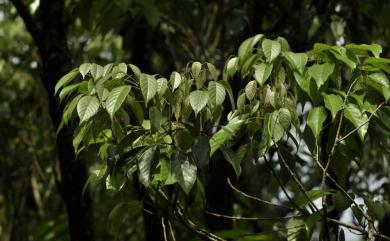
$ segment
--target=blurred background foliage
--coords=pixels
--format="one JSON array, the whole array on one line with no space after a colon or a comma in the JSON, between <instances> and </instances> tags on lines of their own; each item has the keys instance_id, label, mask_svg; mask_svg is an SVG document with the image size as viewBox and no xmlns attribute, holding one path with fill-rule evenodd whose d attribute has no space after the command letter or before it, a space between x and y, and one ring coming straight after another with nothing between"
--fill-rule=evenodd
<instances>
[{"instance_id":1,"label":"blurred background foliage","mask_svg":"<svg viewBox=\"0 0 390 241\"><path fill-rule=\"evenodd\" d=\"M225 59L235 52L239 44L248 37L263 32L269 39L280 35L286 38L294 51L307 51L317 42L341 45L351 42L360 43L378 43L383 46L385 58L389 54L390 34L390 1L380 0L275 0L271 1L241 0L220 0L214 1L190 0L64 0L51 3L65 5L65 20L69 28L66 39L73 65L77 65L83 62L95 62L102 65L113 62L134 63L145 72L166 75L172 71L186 68L186 63L194 60L211 62L221 69ZM55 130L50 119L47 92L39 79L42 63L38 50L18 11L10 1L0 0L0 236L0 240L69 240L67 215L64 204L57 192L58 184L61 179L55 143ZM112 230L107 223L107 217L114 204L113 200L120 200L120 196L113 197L98 186L91 192L93 212L94 240L146 240L141 215L124 220L119 230ZM388 178L389 174L388 160L389 140L371 140L382 141L379 149L368 145L363 151L366 160L353 170L357 172L349 181L358 183L367 179L366 185L358 186L361 190L378 197L389 194ZM281 199L276 196L278 185L262 162L254 166L243 166L246 178L240 181L240 186L248 193L260 195L265 199ZM234 211L248 217L258 213L267 216L276 215L273 210L266 209L237 196L235 200ZM272 222L239 222L235 224L237 229L251 229L256 232L272 229ZM41 10L39 0L12 1L22 2L33 16ZM94 155L87 153L84 159L88 169L93 170L97 165ZM188 232L177 230L179 240L190 240ZM305 177L311 170L301 168L300 176ZM196 210L192 210L194 217L201 216ZM377 179L375 187L369 185ZM125 195L134 195L134 190Z\"/></svg>"}]
</instances>

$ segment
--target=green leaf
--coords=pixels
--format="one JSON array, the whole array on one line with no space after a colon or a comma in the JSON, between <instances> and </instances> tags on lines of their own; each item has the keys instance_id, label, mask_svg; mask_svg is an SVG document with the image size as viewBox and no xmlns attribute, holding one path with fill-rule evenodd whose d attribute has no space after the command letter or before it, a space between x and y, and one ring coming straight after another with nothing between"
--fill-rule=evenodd
<instances>
[{"instance_id":1,"label":"green leaf","mask_svg":"<svg viewBox=\"0 0 390 241\"><path fill-rule=\"evenodd\" d=\"M335 118L337 114L342 108L343 103L343 99L338 95L332 94L328 94L324 93L322 94L324 98L325 106L331 113L332 115L332 119L336 119Z\"/></svg>"},{"instance_id":2,"label":"green leaf","mask_svg":"<svg viewBox=\"0 0 390 241\"><path fill-rule=\"evenodd\" d=\"M181 75L177 72L172 72L170 77L170 81L172 88L173 91L179 87L182 81Z\"/></svg>"},{"instance_id":3,"label":"green leaf","mask_svg":"<svg viewBox=\"0 0 390 241\"><path fill-rule=\"evenodd\" d=\"M81 94L72 99L72 101L68 103L64 109L64 110L63 114L62 119L64 122L64 124L67 124L74 112L76 108L79 101L83 95Z\"/></svg>"},{"instance_id":4,"label":"green leaf","mask_svg":"<svg viewBox=\"0 0 390 241\"><path fill-rule=\"evenodd\" d=\"M265 58L266 56L267 62L271 62L277 57L278 57L281 51L281 46L279 42L267 39L265 39L262 43L262 48Z\"/></svg>"},{"instance_id":5,"label":"green leaf","mask_svg":"<svg viewBox=\"0 0 390 241\"><path fill-rule=\"evenodd\" d=\"M255 65L255 71L253 76L257 82L261 85L263 85L269 77L271 74L273 66L274 65L266 63L262 63L258 65Z\"/></svg>"},{"instance_id":6,"label":"green leaf","mask_svg":"<svg viewBox=\"0 0 390 241\"><path fill-rule=\"evenodd\" d=\"M211 76L213 80L217 81L218 79L218 73L214 65L210 63L207 63L207 67Z\"/></svg>"},{"instance_id":7,"label":"green leaf","mask_svg":"<svg viewBox=\"0 0 390 241\"><path fill-rule=\"evenodd\" d=\"M222 145L221 144L220 149L224 157L232 166L234 170L237 177L239 177L241 173L242 169L240 164L243 158L243 156L242 155L238 155L238 153L236 153L230 148L224 145ZM239 153L242 154L243 152Z\"/></svg>"},{"instance_id":8,"label":"green leaf","mask_svg":"<svg viewBox=\"0 0 390 241\"><path fill-rule=\"evenodd\" d=\"M367 206L369 214L374 216L377 220L381 220L383 218L386 213L386 211L381 202L377 201L373 201L372 199L368 197L364 197L364 201Z\"/></svg>"},{"instance_id":9,"label":"green leaf","mask_svg":"<svg viewBox=\"0 0 390 241\"><path fill-rule=\"evenodd\" d=\"M315 189L315 190L306 191L305 195L301 193L294 198L294 202L300 207L302 208L306 206L310 202L307 197L313 202L318 199L322 197L323 195L325 196L333 194L335 192L332 190L324 190L318 189L320 190Z\"/></svg>"},{"instance_id":10,"label":"green leaf","mask_svg":"<svg viewBox=\"0 0 390 241\"><path fill-rule=\"evenodd\" d=\"M287 241L309 241L309 234L308 234L304 220L296 218L292 218L288 223L287 228Z\"/></svg>"},{"instance_id":11,"label":"green leaf","mask_svg":"<svg viewBox=\"0 0 390 241\"><path fill-rule=\"evenodd\" d=\"M126 74L127 72L127 65L124 63L119 63L117 67L118 67L119 71Z\"/></svg>"},{"instance_id":12,"label":"green leaf","mask_svg":"<svg viewBox=\"0 0 390 241\"><path fill-rule=\"evenodd\" d=\"M166 78L160 78L158 79L157 80L157 93L160 98L164 95L168 85L167 86L168 82Z\"/></svg>"},{"instance_id":13,"label":"green leaf","mask_svg":"<svg viewBox=\"0 0 390 241\"><path fill-rule=\"evenodd\" d=\"M110 71L111 73L112 67L113 69L113 64L111 63L106 65L103 67L103 76L106 76Z\"/></svg>"},{"instance_id":14,"label":"green leaf","mask_svg":"<svg viewBox=\"0 0 390 241\"><path fill-rule=\"evenodd\" d=\"M229 83L230 82L224 81L226 80L222 80L217 83L219 83L224 87L227 92L229 97L232 110L233 112L235 109L235 104L233 92L231 87Z\"/></svg>"},{"instance_id":15,"label":"green leaf","mask_svg":"<svg viewBox=\"0 0 390 241\"><path fill-rule=\"evenodd\" d=\"M238 60L240 60L236 57L232 57L234 58L229 59L227 63L226 68L228 76L232 76L237 72L238 68Z\"/></svg>"},{"instance_id":16,"label":"green leaf","mask_svg":"<svg viewBox=\"0 0 390 241\"><path fill-rule=\"evenodd\" d=\"M229 123L213 135L210 140L210 157L214 154L216 150L218 150L220 146L230 139L231 135L232 134L236 133L244 123L244 120L232 119Z\"/></svg>"},{"instance_id":17,"label":"green leaf","mask_svg":"<svg viewBox=\"0 0 390 241\"><path fill-rule=\"evenodd\" d=\"M226 95L226 91L223 85L218 82L214 81L210 81L208 87L209 100L214 107L222 105L225 99Z\"/></svg>"},{"instance_id":18,"label":"green leaf","mask_svg":"<svg viewBox=\"0 0 390 241\"><path fill-rule=\"evenodd\" d=\"M257 82L253 80L249 82L248 82L245 88L245 92L246 96L250 102L256 95L257 89Z\"/></svg>"},{"instance_id":19,"label":"green leaf","mask_svg":"<svg viewBox=\"0 0 390 241\"><path fill-rule=\"evenodd\" d=\"M290 126L292 118L291 115L290 111L286 108L280 108L278 111L278 121L284 129L284 130L288 130L288 129Z\"/></svg>"},{"instance_id":20,"label":"green leaf","mask_svg":"<svg viewBox=\"0 0 390 241\"><path fill-rule=\"evenodd\" d=\"M61 101L70 94L81 87L88 85L86 81L82 81L84 82L81 82L69 85L65 87L60 91L59 95L60 101Z\"/></svg>"},{"instance_id":21,"label":"green leaf","mask_svg":"<svg viewBox=\"0 0 390 241\"><path fill-rule=\"evenodd\" d=\"M386 76L386 75L380 72L381 73L377 72L379 73L374 73L369 75L367 80L367 84L369 85L380 92L385 98L387 101L390 97L390 85L389 80Z\"/></svg>"},{"instance_id":22,"label":"green leaf","mask_svg":"<svg viewBox=\"0 0 390 241\"><path fill-rule=\"evenodd\" d=\"M204 136L199 136L197 137L196 137L192 146L192 152L194 160L198 167L203 168L207 166L209 162L210 156L210 141L208 137Z\"/></svg>"},{"instance_id":23,"label":"green leaf","mask_svg":"<svg viewBox=\"0 0 390 241\"><path fill-rule=\"evenodd\" d=\"M132 64L130 64L128 65L138 80L139 78L140 80L141 73L140 69L136 66Z\"/></svg>"},{"instance_id":24,"label":"green leaf","mask_svg":"<svg viewBox=\"0 0 390 241\"><path fill-rule=\"evenodd\" d=\"M309 111L308 117L307 120L307 124L310 128L312 130L313 134L317 141L318 141L319 136L322 129L323 124L326 119L327 113L326 115L326 111L324 107L320 106L321 107L315 107Z\"/></svg>"},{"instance_id":25,"label":"green leaf","mask_svg":"<svg viewBox=\"0 0 390 241\"><path fill-rule=\"evenodd\" d=\"M198 78L200 73L201 73L202 69L202 64L199 62L193 62L192 67L191 65L192 73L194 78Z\"/></svg>"},{"instance_id":26,"label":"green leaf","mask_svg":"<svg viewBox=\"0 0 390 241\"><path fill-rule=\"evenodd\" d=\"M149 109L149 116L151 124L151 132L153 133L157 132L161 125L162 115L161 111L157 108L158 107L153 106Z\"/></svg>"},{"instance_id":27,"label":"green leaf","mask_svg":"<svg viewBox=\"0 0 390 241\"><path fill-rule=\"evenodd\" d=\"M81 123L87 120L96 114L99 108L99 103L98 99L94 96L83 96L79 101L77 105L77 111L80 119L80 123Z\"/></svg>"},{"instance_id":28,"label":"green leaf","mask_svg":"<svg viewBox=\"0 0 390 241\"><path fill-rule=\"evenodd\" d=\"M273 142L276 142L280 140L283 136L285 131L283 127L279 121L279 111L275 111L271 113L273 114L267 115L266 120L264 123L266 132Z\"/></svg>"},{"instance_id":29,"label":"green leaf","mask_svg":"<svg viewBox=\"0 0 390 241\"><path fill-rule=\"evenodd\" d=\"M376 44L369 44L371 45L364 44L360 44L360 45L352 43L353 44L348 44L344 47L347 49L349 49L355 52L355 54L357 50L369 51L375 56L373 57L379 58L379 57L382 52L382 48L380 45Z\"/></svg>"},{"instance_id":30,"label":"green leaf","mask_svg":"<svg viewBox=\"0 0 390 241\"><path fill-rule=\"evenodd\" d=\"M79 70L76 68L75 68L65 75L59 80L55 86L55 94L56 94L58 90L62 87L66 85L71 81L79 74Z\"/></svg>"},{"instance_id":31,"label":"green leaf","mask_svg":"<svg viewBox=\"0 0 390 241\"><path fill-rule=\"evenodd\" d=\"M90 65L90 72L92 76L95 80L103 76L104 69L103 68L103 67L94 63Z\"/></svg>"},{"instance_id":32,"label":"green leaf","mask_svg":"<svg viewBox=\"0 0 390 241\"><path fill-rule=\"evenodd\" d=\"M196 165L192 164L189 160L187 155L178 150L175 150L172 156L172 162L173 168L175 175L175 177L179 184L187 195L189 194L197 178L197 170Z\"/></svg>"},{"instance_id":33,"label":"green leaf","mask_svg":"<svg viewBox=\"0 0 390 241\"><path fill-rule=\"evenodd\" d=\"M318 88L319 88L328 80L329 76L333 73L334 69L334 64L329 63L325 63L323 64L315 64L308 68L308 72L311 77L313 77L316 82Z\"/></svg>"},{"instance_id":34,"label":"green leaf","mask_svg":"<svg viewBox=\"0 0 390 241\"><path fill-rule=\"evenodd\" d=\"M89 63L84 63L80 65L79 70L79 71L83 78L84 79L88 72L89 72L91 64Z\"/></svg>"},{"instance_id":35,"label":"green leaf","mask_svg":"<svg viewBox=\"0 0 390 241\"><path fill-rule=\"evenodd\" d=\"M154 172L154 168L157 164L157 163L159 156L159 150L157 146L153 146L149 148L148 148L142 155L140 160L138 164L138 176L141 183L146 187L148 187L151 181L153 172Z\"/></svg>"},{"instance_id":36,"label":"green leaf","mask_svg":"<svg viewBox=\"0 0 390 241\"><path fill-rule=\"evenodd\" d=\"M157 81L153 76L145 74L141 74L140 79L140 84L141 92L143 96L145 101L145 105L147 105L150 100L156 95L157 91Z\"/></svg>"},{"instance_id":37,"label":"green leaf","mask_svg":"<svg viewBox=\"0 0 390 241\"><path fill-rule=\"evenodd\" d=\"M368 129L368 117L357 105L353 104L347 104L344 111L344 116L353 124L355 128L359 128L357 131L361 140L363 141Z\"/></svg>"},{"instance_id":38,"label":"green leaf","mask_svg":"<svg viewBox=\"0 0 390 241\"><path fill-rule=\"evenodd\" d=\"M129 86L120 86L111 90L108 95L106 101L106 109L109 114L112 119L115 113L116 113L123 103L128 95L129 95L131 87Z\"/></svg>"},{"instance_id":39,"label":"green leaf","mask_svg":"<svg viewBox=\"0 0 390 241\"><path fill-rule=\"evenodd\" d=\"M244 62L247 57L252 53L254 46L265 36L262 34L258 34L253 37L246 39L240 46L238 50L238 57L242 63L243 62Z\"/></svg>"},{"instance_id":40,"label":"green leaf","mask_svg":"<svg viewBox=\"0 0 390 241\"><path fill-rule=\"evenodd\" d=\"M303 71L306 65L308 58L306 54L304 53L294 53L289 51L287 52L283 52L283 55L290 65L293 70L297 70L301 73L303 73Z\"/></svg>"},{"instance_id":41,"label":"green leaf","mask_svg":"<svg viewBox=\"0 0 390 241\"><path fill-rule=\"evenodd\" d=\"M209 95L207 91L203 91L197 90L192 92L191 93L189 97L190 103L190 104L196 115L206 106L209 98Z\"/></svg>"},{"instance_id":42,"label":"green leaf","mask_svg":"<svg viewBox=\"0 0 390 241\"><path fill-rule=\"evenodd\" d=\"M244 111L246 101L246 97L247 98L245 93L242 93L237 99L237 109L242 112L243 111Z\"/></svg>"}]
</instances>

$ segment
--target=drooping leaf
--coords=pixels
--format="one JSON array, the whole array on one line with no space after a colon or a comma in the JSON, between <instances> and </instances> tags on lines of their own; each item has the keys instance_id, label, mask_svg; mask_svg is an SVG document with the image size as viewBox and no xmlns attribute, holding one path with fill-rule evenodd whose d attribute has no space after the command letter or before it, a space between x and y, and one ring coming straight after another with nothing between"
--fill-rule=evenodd
<instances>
[{"instance_id":1,"label":"drooping leaf","mask_svg":"<svg viewBox=\"0 0 390 241\"><path fill-rule=\"evenodd\" d=\"M106 102L106 109L112 119L114 115L122 105L126 98L129 94L131 87L126 85L127 86L120 86L115 88L110 91L107 97Z\"/></svg>"},{"instance_id":2,"label":"drooping leaf","mask_svg":"<svg viewBox=\"0 0 390 241\"><path fill-rule=\"evenodd\" d=\"M191 92L190 97L189 95L190 104L196 115L207 105L209 99L209 95L207 91L196 90L196 91Z\"/></svg>"},{"instance_id":3,"label":"drooping leaf","mask_svg":"<svg viewBox=\"0 0 390 241\"><path fill-rule=\"evenodd\" d=\"M334 64L329 63L326 63L322 64L315 64L311 66L308 68L308 72L311 77L313 77L316 82L318 88L319 88L327 81L329 77L333 72L334 68Z\"/></svg>"},{"instance_id":4,"label":"drooping leaf","mask_svg":"<svg viewBox=\"0 0 390 241\"><path fill-rule=\"evenodd\" d=\"M77 105L77 109L78 115L80 119L80 123L81 123L87 120L96 114L99 108L99 100L94 96L83 96L79 101Z\"/></svg>"},{"instance_id":5,"label":"drooping leaf","mask_svg":"<svg viewBox=\"0 0 390 241\"><path fill-rule=\"evenodd\" d=\"M255 71L253 76L257 82L261 85L263 85L269 77L271 74L273 66L274 65L266 63L262 63L258 65L255 65Z\"/></svg>"},{"instance_id":6,"label":"drooping leaf","mask_svg":"<svg viewBox=\"0 0 390 241\"><path fill-rule=\"evenodd\" d=\"M94 80L98 79L103 76L103 71L104 71L103 67L97 64L93 63L90 66L90 72Z\"/></svg>"},{"instance_id":7,"label":"drooping leaf","mask_svg":"<svg viewBox=\"0 0 390 241\"><path fill-rule=\"evenodd\" d=\"M140 79L140 85L141 91L145 101L146 106L150 100L156 95L157 91L157 81L153 76L145 74L141 74Z\"/></svg>"},{"instance_id":8,"label":"drooping leaf","mask_svg":"<svg viewBox=\"0 0 390 241\"><path fill-rule=\"evenodd\" d=\"M262 43L262 49L265 56L267 60L267 62L271 62L277 57L278 57L281 51L281 46L279 42L273 40L265 39Z\"/></svg>"},{"instance_id":9,"label":"drooping leaf","mask_svg":"<svg viewBox=\"0 0 390 241\"><path fill-rule=\"evenodd\" d=\"M56 94L58 90L62 87L66 85L71 81L79 74L79 70L76 68L75 68L65 75L59 80L55 86L55 94Z\"/></svg>"},{"instance_id":10,"label":"drooping leaf","mask_svg":"<svg viewBox=\"0 0 390 241\"><path fill-rule=\"evenodd\" d=\"M139 78L140 80L141 73L140 69L136 66L132 64L129 64L129 66L132 71L138 80Z\"/></svg>"},{"instance_id":11,"label":"drooping leaf","mask_svg":"<svg viewBox=\"0 0 390 241\"><path fill-rule=\"evenodd\" d=\"M175 150L172 156L172 162L173 168L175 175L175 177L179 184L187 195L189 194L197 178L197 170L196 165L192 164L189 160L188 156L178 150Z\"/></svg>"},{"instance_id":12,"label":"drooping leaf","mask_svg":"<svg viewBox=\"0 0 390 241\"><path fill-rule=\"evenodd\" d=\"M138 176L141 183L146 187L148 187L151 181L153 172L154 172L154 167L158 164L155 162L157 162L159 155L159 150L157 146L153 146L149 148L148 148L142 155L138 164Z\"/></svg>"},{"instance_id":13,"label":"drooping leaf","mask_svg":"<svg viewBox=\"0 0 390 241\"><path fill-rule=\"evenodd\" d=\"M89 72L91 64L89 63L84 63L80 65L79 70L79 71L83 78L84 79L88 72Z\"/></svg>"},{"instance_id":14,"label":"drooping leaf","mask_svg":"<svg viewBox=\"0 0 390 241\"><path fill-rule=\"evenodd\" d=\"M245 152L236 153L230 148L224 145L222 145L221 144L220 149L224 157L232 166L234 170L237 177L239 177L241 174L242 169L240 164L243 158L243 155L238 155L241 154L245 154Z\"/></svg>"},{"instance_id":15,"label":"drooping leaf","mask_svg":"<svg viewBox=\"0 0 390 241\"><path fill-rule=\"evenodd\" d=\"M226 93L224 86L218 82L214 81L210 81L209 84L208 88L209 100L214 107L222 105L225 99Z\"/></svg>"},{"instance_id":16,"label":"drooping leaf","mask_svg":"<svg viewBox=\"0 0 390 241\"><path fill-rule=\"evenodd\" d=\"M227 63L226 68L228 76L232 76L237 72L238 68L238 60L240 60L236 57L234 57L230 59L229 60Z\"/></svg>"},{"instance_id":17,"label":"drooping leaf","mask_svg":"<svg viewBox=\"0 0 390 241\"><path fill-rule=\"evenodd\" d=\"M367 80L367 84L379 91L385 98L387 101L390 97L390 84L389 80L386 76L386 75L380 72L376 73L374 73L369 75Z\"/></svg>"},{"instance_id":18,"label":"drooping leaf","mask_svg":"<svg viewBox=\"0 0 390 241\"><path fill-rule=\"evenodd\" d=\"M308 117L307 120L307 124L310 128L312 130L313 134L317 141L318 141L319 136L322 129L323 124L326 119L327 113L326 115L326 111L324 107L320 106L321 107L315 107L309 111Z\"/></svg>"},{"instance_id":19,"label":"drooping leaf","mask_svg":"<svg viewBox=\"0 0 390 241\"><path fill-rule=\"evenodd\" d=\"M177 72L172 72L170 77L170 81L172 88L173 91L179 87L182 81L181 75Z\"/></svg>"},{"instance_id":20,"label":"drooping leaf","mask_svg":"<svg viewBox=\"0 0 390 241\"><path fill-rule=\"evenodd\" d=\"M287 52L283 52L283 55L286 59L292 68L293 70L297 70L301 73L303 73L303 71L306 65L308 57L307 56L305 53L294 53L289 51Z\"/></svg>"},{"instance_id":21,"label":"drooping leaf","mask_svg":"<svg viewBox=\"0 0 390 241\"><path fill-rule=\"evenodd\" d=\"M331 113L332 115L332 119L336 119L335 118L339 110L340 111L342 108L343 102L342 98L338 95L333 94L329 94L323 93L324 100L325 106Z\"/></svg>"},{"instance_id":22,"label":"drooping leaf","mask_svg":"<svg viewBox=\"0 0 390 241\"><path fill-rule=\"evenodd\" d=\"M84 82L81 82L69 85L65 87L60 91L59 95L60 101L63 101L64 99L65 98L76 90L80 88L88 86L87 85L87 81L82 81Z\"/></svg>"},{"instance_id":23,"label":"drooping leaf","mask_svg":"<svg viewBox=\"0 0 390 241\"><path fill-rule=\"evenodd\" d=\"M217 70L213 64L209 63L207 63L207 67L210 74L213 80L217 81L218 79L218 74Z\"/></svg>"},{"instance_id":24,"label":"drooping leaf","mask_svg":"<svg viewBox=\"0 0 390 241\"><path fill-rule=\"evenodd\" d=\"M279 121L279 111L275 111L266 117L266 121L264 123L266 132L269 137L271 137L271 141L276 142L278 142L283 136L285 131L283 127Z\"/></svg>"},{"instance_id":25,"label":"drooping leaf","mask_svg":"<svg viewBox=\"0 0 390 241\"><path fill-rule=\"evenodd\" d=\"M344 116L353 124L355 128L358 128L357 133L358 131L359 136L361 139L363 141L368 129L368 117L366 113L360 109L358 105L348 103L346 106L344 112Z\"/></svg>"},{"instance_id":26,"label":"drooping leaf","mask_svg":"<svg viewBox=\"0 0 390 241\"><path fill-rule=\"evenodd\" d=\"M285 129L283 130L288 130L288 129L290 126L292 118L290 111L286 108L280 108L278 111L278 121L282 126Z\"/></svg>"},{"instance_id":27,"label":"drooping leaf","mask_svg":"<svg viewBox=\"0 0 390 241\"><path fill-rule=\"evenodd\" d=\"M167 88L168 84L168 82L166 78L160 78L158 79L157 80L157 93L160 98L163 96Z\"/></svg>"},{"instance_id":28,"label":"drooping leaf","mask_svg":"<svg viewBox=\"0 0 390 241\"><path fill-rule=\"evenodd\" d=\"M253 99L255 97L257 90L257 82L253 80L249 82L248 82L245 88L245 92L246 96L247 97L249 101Z\"/></svg>"},{"instance_id":29,"label":"drooping leaf","mask_svg":"<svg viewBox=\"0 0 390 241\"><path fill-rule=\"evenodd\" d=\"M202 70L202 64L199 62L193 62L191 67L193 76L194 78L198 78L198 77L200 74Z\"/></svg>"},{"instance_id":30,"label":"drooping leaf","mask_svg":"<svg viewBox=\"0 0 390 241\"><path fill-rule=\"evenodd\" d=\"M238 50L238 58L240 59L241 63L245 61L252 52L254 47L264 36L263 34L258 34L253 37L246 39L240 46Z\"/></svg>"}]
</instances>

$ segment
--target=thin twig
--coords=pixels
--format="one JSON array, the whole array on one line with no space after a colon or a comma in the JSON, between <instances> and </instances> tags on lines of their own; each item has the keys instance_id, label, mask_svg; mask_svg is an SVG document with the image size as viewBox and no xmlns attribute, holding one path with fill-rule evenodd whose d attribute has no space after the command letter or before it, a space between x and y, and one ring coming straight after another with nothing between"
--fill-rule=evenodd
<instances>
[{"instance_id":1,"label":"thin twig","mask_svg":"<svg viewBox=\"0 0 390 241\"><path fill-rule=\"evenodd\" d=\"M170 234L172 238L173 241L176 241L174 230L171 223L169 219L167 220L170 232Z\"/></svg>"},{"instance_id":2,"label":"thin twig","mask_svg":"<svg viewBox=\"0 0 390 241\"><path fill-rule=\"evenodd\" d=\"M161 217L161 221L163 232L164 241L168 241L166 230L165 221L164 222L164 217Z\"/></svg>"},{"instance_id":3,"label":"thin twig","mask_svg":"<svg viewBox=\"0 0 390 241\"><path fill-rule=\"evenodd\" d=\"M277 175L274 169L271 164L266 157L265 155L264 158L264 159L267 165L271 171L273 175L277 181L279 185L286 197L289 201L291 203L302 213L305 214L308 212L304 209L303 209L296 204L295 202L289 195L283 184Z\"/></svg>"},{"instance_id":4,"label":"thin twig","mask_svg":"<svg viewBox=\"0 0 390 241\"><path fill-rule=\"evenodd\" d=\"M322 217L322 214L318 208L313 202L310 198L306 193L306 190L302 184L299 179L296 175L291 169L288 165L280 151L278 146L276 142L274 140L274 144L276 148L277 152L283 165L286 168L293 180L295 182L302 193L309 202L309 208L310 208L312 212L318 212Z\"/></svg>"},{"instance_id":5,"label":"thin twig","mask_svg":"<svg viewBox=\"0 0 390 241\"><path fill-rule=\"evenodd\" d=\"M350 132L341 138L337 139L336 142L339 143L341 142L351 135L357 131L362 127L370 122L370 121L374 115L385 103L386 102L382 102L382 103L378 105L378 106L370 115L367 121L360 125L356 128L354 129Z\"/></svg>"},{"instance_id":6,"label":"thin twig","mask_svg":"<svg viewBox=\"0 0 390 241\"><path fill-rule=\"evenodd\" d=\"M247 217L233 216L216 213L205 210L206 213L213 216L221 218L229 219L234 220L239 220L254 221L263 220L261 221L272 220L281 220L295 218L300 217L304 217L307 215L293 215L281 217Z\"/></svg>"},{"instance_id":7,"label":"thin twig","mask_svg":"<svg viewBox=\"0 0 390 241\"><path fill-rule=\"evenodd\" d=\"M262 203L279 208L287 209L293 211L294 209L290 207L279 204L272 203L272 202L261 199L257 197L252 196L240 190L234 186L233 185L230 180L230 178L227 178L227 181L230 187L235 191L243 196L248 198L259 202Z\"/></svg>"}]
</instances>

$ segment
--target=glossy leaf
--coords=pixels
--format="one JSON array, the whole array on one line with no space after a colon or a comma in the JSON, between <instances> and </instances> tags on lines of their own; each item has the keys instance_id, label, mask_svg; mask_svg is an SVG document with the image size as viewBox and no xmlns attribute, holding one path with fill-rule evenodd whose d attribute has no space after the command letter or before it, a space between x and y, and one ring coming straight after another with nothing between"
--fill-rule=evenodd
<instances>
[{"instance_id":1,"label":"glossy leaf","mask_svg":"<svg viewBox=\"0 0 390 241\"><path fill-rule=\"evenodd\" d=\"M58 91L58 90L64 86L65 86L74 79L79 74L79 70L76 68L75 68L65 75L59 80L55 86L55 95Z\"/></svg>"},{"instance_id":2,"label":"glossy leaf","mask_svg":"<svg viewBox=\"0 0 390 241\"><path fill-rule=\"evenodd\" d=\"M323 93L324 100L325 106L331 113L332 115L332 119L336 119L335 118L337 114L342 108L343 103L343 99L338 95L333 94L329 94Z\"/></svg>"},{"instance_id":3,"label":"glossy leaf","mask_svg":"<svg viewBox=\"0 0 390 241\"><path fill-rule=\"evenodd\" d=\"M183 153L179 151L175 151L172 156L172 162L173 168L175 175L175 177L179 184L182 188L186 194L189 194L197 178L197 170L196 165L192 164L189 160L187 156Z\"/></svg>"},{"instance_id":4,"label":"glossy leaf","mask_svg":"<svg viewBox=\"0 0 390 241\"><path fill-rule=\"evenodd\" d=\"M84 79L88 72L89 72L91 64L89 63L84 63L80 65L79 70L79 71L83 78Z\"/></svg>"},{"instance_id":5,"label":"glossy leaf","mask_svg":"<svg viewBox=\"0 0 390 241\"><path fill-rule=\"evenodd\" d=\"M190 103L190 104L196 115L207 105L209 97L209 95L207 91L203 91L197 90L192 92L191 93L189 97Z\"/></svg>"},{"instance_id":6,"label":"glossy leaf","mask_svg":"<svg viewBox=\"0 0 390 241\"><path fill-rule=\"evenodd\" d=\"M269 77L271 74L273 66L274 65L266 63L262 63L258 65L253 66L255 67L255 71L253 76L257 82L261 85L263 85Z\"/></svg>"},{"instance_id":7,"label":"glossy leaf","mask_svg":"<svg viewBox=\"0 0 390 241\"><path fill-rule=\"evenodd\" d=\"M159 149L155 146L151 146L153 147L148 148L142 155L138 164L138 176L141 183L146 187L148 187L151 181L153 172L154 172L154 167L158 164L155 162L157 162L159 155Z\"/></svg>"},{"instance_id":8,"label":"glossy leaf","mask_svg":"<svg viewBox=\"0 0 390 241\"><path fill-rule=\"evenodd\" d=\"M120 86L111 90L108 95L106 101L106 109L112 119L114 115L116 113L123 103L128 95L129 95L130 89L131 89L130 86Z\"/></svg>"},{"instance_id":9,"label":"glossy leaf","mask_svg":"<svg viewBox=\"0 0 390 241\"><path fill-rule=\"evenodd\" d=\"M327 81L329 77L333 72L334 68L334 64L329 63L326 63L322 64L315 64L311 66L308 68L308 72L311 77L313 77L316 82L318 88L319 88Z\"/></svg>"},{"instance_id":10,"label":"glossy leaf","mask_svg":"<svg viewBox=\"0 0 390 241\"><path fill-rule=\"evenodd\" d=\"M302 73L306 65L308 58L306 54L304 53L294 53L289 51L287 52L283 52L283 55L288 62L292 68L293 70L297 70L301 73Z\"/></svg>"},{"instance_id":11,"label":"glossy leaf","mask_svg":"<svg viewBox=\"0 0 390 241\"><path fill-rule=\"evenodd\" d=\"M77 109L78 115L80 119L80 123L81 123L87 120L96 114L99 108L99 103L98 99L94 96L83 96L79 101L77 105Z\"/></svg>"},{"instance_id":12,"label":"glossy leaf","mask_svg":"<svg viewBox=\"0 0 390 241\"><path fill-rule=\"evenodd\" d=\"M238 57L242 63L244 61L248 58L247 57L252 53L254 46L265 36L262 34L258 34L253 37L246 39L240 46L238 50Z\"/></svg>"},{"instance_id":13,"label":"glossy leaf","mask_svg":"<svg viewBox=\"0 0 390 241\"><path fill-rule=\"evenodd\" d=\"M227 72L228 76L232 76L237 72L238 68L238 60L240 60L236 57L229 59L229 61L228 61L226 66L227 70Z\"/></svg>"},{"instance_id":14,"label":"glossy leaf","mask_svg":"<svg viewBox=\"0 0 390 241\"><path fill-rule=\"evenodd\" d=\"M323 123L325 122L327 114L326 115L326 111L324 107L320 106L321 107L315 107L312 109L310 111L308 115L307 121L307 125L309 126L313 133L313 134L317 141L318 141L320 133L322 129Z\"/></svg>"},{"instance_id":15,"label":"glossy leaf","mask_svg":"<svg viewBox=\"0 0 390 241\"><path fill-rule=\"evenodd\" d=\"M141 91L145 101L146 106L150 100L156 95L157 91L157 81L153 76L145 74L141 74L140 79L140 85Z\"/></svg>"},{"instance_id":16,"label":"glossy leaf","mask_svg":"<svg viewBox=\"0 0 390 241\"><path fill-rule=\"evenodd\" d=\"M244 120L233 119L223 128L218 131L211 137L210 142L210 157L214 154L216 150L218 150L221 145L225 143L230 139L231 135L237 132L244 123Z\"/></svg>"},{"instance_id":17,"label":"glossy leaf","mask_svg":"<svg viewBox=\"0 0 390 241\"><path fill-rule=\"evenodd\" d=\"M177 72L172 72L170 77L170 81L172 88L173 91L179 87L182 81L181 75Z\"/></svg>"},{"instance_id":18,"label":"glossy leaf","mask_svg":"<svg viewBox=\"0 0 390 241\"><path fill-rule=\"evenodd\" d=\"M265 39L262 43L262 49L265 56L267 60L267 62L271 62L277 57L278 57L281 51L281 46L279 42L273 40Z\"/></svg>"},{"instance_id":19,"label":"glossy leaf","mask_svg":"<svg viewBox=\"0 0 390 241\"><path fill-rule=\"evenodd\" d=\"M223 85L218 82L214 81L210 81L209 84L208 88L209 100L212 104L214 106L218 106L222 105L225 99L226 95L226 91Z\"/></svg>"},{"instance_id":20,"label":"glossy leaf","mask_svg":"<svg viewBox=\"0 0 390 241\"><path fill-rule=\"evenodd\" d=\"M358 132L360 139L363 141L368 129L368 116L357 105L353 104L347 104L344 111L344 116L353 124L355 128L358 128L357 132Z\"/></svg>"},{"instance_id":21,"label":"glossy leaf","mask_svg":"<svg viewBox=\"0 0 390 241\"><path fill-rule=\"evenodd\" d=\"M248 100L252 100L256 95L257 91L257 82L253 80L253 81L248 82L245 88L245 92L246 96L248 99Z\"/></svg>"},{"instance_id":22,"label":"glossy leaf","mask_svg":"<svg viewBox=\"0 0 390 241\"><path fill-rule=\"evenodd\" d=\"M157 93L160 98L164 95L168 85L168 82L166 78L161 78L157 79Z\"/></svg>"}]
</instances>

